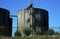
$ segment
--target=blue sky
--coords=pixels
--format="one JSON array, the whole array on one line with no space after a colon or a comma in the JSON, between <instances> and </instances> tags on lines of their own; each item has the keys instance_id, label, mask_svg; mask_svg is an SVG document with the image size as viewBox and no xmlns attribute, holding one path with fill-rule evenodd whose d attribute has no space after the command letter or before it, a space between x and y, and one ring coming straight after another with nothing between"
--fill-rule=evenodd
<instances>
[{"instance_id":1,"label":"blue sky","mask_svg":"<svg viewBox=\"0 0 60 39\"><path fill-rule=\"evenodd\" d=\"M60 25L60 0L31 0L33 4L34 7L37 8L35 7L45 9L49 12L49 27L59 27ZM18 10L23 9L27 7L28 7L29 4L27 3L29 3L28 0L0 0L0 8L4 8L9 10L10 11L10 15L18 15ZM17 18L15 18L17 17L13 18L13 27L16 27L17 27ZM16 31L16 28L15 29L13 28L13 34L14 32L15 31Z\"/></svg>"}]
</instances>

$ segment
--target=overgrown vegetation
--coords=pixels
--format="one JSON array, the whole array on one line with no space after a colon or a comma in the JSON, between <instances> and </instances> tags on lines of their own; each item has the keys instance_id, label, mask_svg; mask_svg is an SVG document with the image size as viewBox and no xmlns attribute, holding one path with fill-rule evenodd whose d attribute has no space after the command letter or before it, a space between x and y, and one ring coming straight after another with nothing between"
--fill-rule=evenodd
<instances>
[{"instance_id":1,"label":"overgrown vegetation","mask_svg":"<svg viewBox=\"0 0 60 39\"><path fill-rule=\"evenodd\" d=\"M21 36L21 32L17 31L15 32L15 36Z\"/></svg>"},{"instance_id":2,"label":"overgrown vegetation","mask_svg":"<svg viewBox=\"0 0 60 39\"><path fill-rule=\"evenodd\" d=\"M49 29L46 33L46 35L54 35L55 33L56 32L52 29Z\"/></svg>"},{"instance_id":3,"label":"overgrown vegetation","mask_svg":"<svg viewBox=\"0 0 60 39\"><path fill-rule=\"evenodd\" d=\"M2 26L0 26L0 30L3 30L5 28Z\"/></svg>"},{"instance_id":4,"label":"overgrown vegetation","mask_svg":"<svg viewBox=\"0 0 60 39\"><path fill-rule=\"evenodd\" d=\"M55 32L53 29L49 29L46 33L48 35L60 35L60 33L59 32Z\"/></svg>"},{"instance_id":5,"label":"overgrown vegetation","mask_svg":"<svg viewBox=\"0 0 60 39\"><path fill-rule=\"evenodd\" d=\"M23 29L23 33L27 36L29 36L31 33L31 28L27 28L29 27Z\"/></svg>"},{"instance_id":6,"label":"overgrown vegetation","mask_svg":"<svg viewBox=\"0 0 60 39\"><path fill-rule=\"evenodd\" d=\"M35 32L33 33L36 35L41 35L41 29L38 27L37 27Z\"/></svg>"},{"instance_id":7,"label":"overgrown vegetation","mask_svg":"<svg viewBox=\"0 0 60 39\"><path fill-rule=\"evenodd\" d=\"M42 35L43 34L41 34L41 30L37 28L36 32L33 32L31 30L31 28L27 27L26 26L23 30L23 32L25 35L26 38L28 36L32 34L30 33L33 33L33 35L34 37L34 35L40 37L38 36L42 36L41 35L43 36L45 35L47 38L48 34L50 36L56 35L56 36L60 35L60 33L59 32L55 32L53 29L49 29L46 33ZM15 36L21 36L22 35L21 32L17 31L15 32ZM48 38L50 38L49 36ZM32 38L33 38L33 37L32 37Z\"/></svg>"}]
</instances>

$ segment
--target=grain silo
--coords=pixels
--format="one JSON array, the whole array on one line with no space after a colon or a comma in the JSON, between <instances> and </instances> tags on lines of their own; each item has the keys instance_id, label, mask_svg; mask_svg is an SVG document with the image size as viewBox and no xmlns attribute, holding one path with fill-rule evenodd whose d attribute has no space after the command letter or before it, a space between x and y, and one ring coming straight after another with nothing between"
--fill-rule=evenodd
<instances>
[{"instance_id":1,"label":"grain silo","mask_svg":"<svg viewBox=\"0 0 60 39\"><path fill-rule=\"evenodd\" d=\"M46 32L47 31L49 27L48 26L48 11L43 9L38 8L34 8L32 5L34 4L30 4L27 8L23 9L18 12L18 31L24 32L21 30L25 27L29 27L33 29L35 32L37 28L39 28L42 34Z\"/></svg>"},{"instance_id":2,"label":"grain silo","mask_svg":"<svg viewBox=\"0 0 60 39\"><path fill-rule=\"evenodd\" d=\"M3 27L5 28L1 31L0 32L0 36L12 36L12 18L10 16L10 11L6 9L2 8L0 8L0 28Z\"/></svg>"}]
</instances>

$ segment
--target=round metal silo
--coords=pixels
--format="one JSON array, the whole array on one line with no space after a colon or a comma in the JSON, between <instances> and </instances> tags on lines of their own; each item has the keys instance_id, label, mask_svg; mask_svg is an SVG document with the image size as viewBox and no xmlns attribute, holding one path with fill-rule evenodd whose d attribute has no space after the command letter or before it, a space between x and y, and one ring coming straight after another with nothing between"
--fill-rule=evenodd
<instances>
[{"instance_id":1,"label":"round metal silo","mask_svg":"<svg viewBox=\"0 0 60 39\"><path fill-rule=\"evenodd\" d=\"M32 26L35 31L37 27L40 28L42 33L45 33L48 29L48 11L43 9L35 8L34 7L34 11L32 15Z\"/></svg>"}]
</instances>

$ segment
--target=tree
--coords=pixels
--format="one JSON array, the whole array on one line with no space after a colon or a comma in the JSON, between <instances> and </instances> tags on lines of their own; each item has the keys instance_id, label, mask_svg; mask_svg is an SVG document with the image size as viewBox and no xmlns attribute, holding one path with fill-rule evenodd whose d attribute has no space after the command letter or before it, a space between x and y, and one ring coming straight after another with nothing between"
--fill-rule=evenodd
<instances>
[{"instance_id":1,"label":"tree","mask_svg":"<svg viewBox=\"0 0 60 39\"><path fill-rule=\"evenodd\" d=\"M27 27L23 29L23 33L27 36L29 36L31 33L31 29Z\"/></svg>"},{"instance_id":2,"label":"tree","mask_svg":"<svg viewBox=\"0 0 60 39\"><path fill-rule=\"evenodd\" d=\"M21 32L17 31L15 32L15 36L21 36Z\"/></svg>"}]
</instances>

